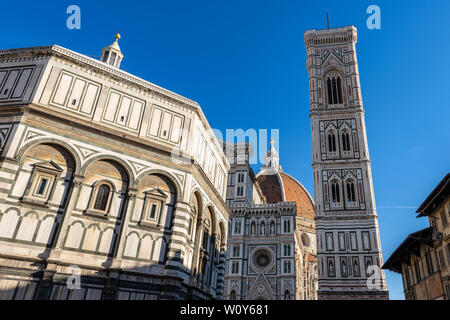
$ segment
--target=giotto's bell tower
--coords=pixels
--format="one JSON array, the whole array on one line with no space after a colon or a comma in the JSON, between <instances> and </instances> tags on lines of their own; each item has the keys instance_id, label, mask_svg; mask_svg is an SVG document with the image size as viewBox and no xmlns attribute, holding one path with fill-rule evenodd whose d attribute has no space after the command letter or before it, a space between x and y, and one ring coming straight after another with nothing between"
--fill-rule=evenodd
<instances>
[{"instance_id":1,"label":"giotto's bell tower","mask_svg":"<svg viewBox=\"0 0 450 320\"><path fill-rule=\"evenodd\" d=\"M307 65L310 87L310 114L312 133L312 146L317 239L319 278L318 299L388 299L388 294L385 284L384 274L381 270L382 258L377 217L372 178L356 52L357 32L355 27L350 26L342 28L323 30L308 30L304 37L307 53Z\"/></svg>"}]
</instances>

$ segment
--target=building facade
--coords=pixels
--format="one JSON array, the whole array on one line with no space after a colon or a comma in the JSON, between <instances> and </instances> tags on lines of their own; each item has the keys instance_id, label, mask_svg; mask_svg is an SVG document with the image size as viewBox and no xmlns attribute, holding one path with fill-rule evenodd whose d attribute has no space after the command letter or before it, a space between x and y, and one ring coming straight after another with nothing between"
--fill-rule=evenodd
<instances>
[{"instance_id":1,"label":"building facade","mask_svg":"<svg viewBox=\"0 0 450 320\"><path fill-rule=\"evenodd\" d=\"M403 241L386 262L383 268L402 274L405 300L450 300L450 174L447 175L430 194L417 211L419 217L427 217L430 227L411 234Z\"/></svg>"},{"instance_id":2,"label":"building facade","mask_svg":"<svg viewBox=\"0 0 450 320\"><path fill-rule=\"evenodd\" d=\"M318 238L319 299L388 299L383 270L379 272L375 288L368 288L367 281L372 274L373 265L381 268L382 258L370 161L356 52L357 31L354 26L344 28L307 31L304 36L307 53L307 68L310 86L310 114L312 134L312 147L317 240Z\"/></svg>"},{"instance_id":3,"label":"building facade","mask_svg":"<svg viewBox=\"0 0 450 320\"><path fill-rule=\"evenodd\" d=\"M270 150L266 156L265 163L260 172L255 176L249 164L252 151L249 143L239 143L232 145L225 145L225 152L231 165L228 177L227 192L227 204L231 210L228 243L225 284L225 299L236 300L312 300L317 298L317 267L313 201L306 189L296 180L282 171L279 165L279 158L272 141Z\"/></svg>"},{"instance_id":4,"label":"building facade","mask_svg":"<svg viewBox=\"0 0 450 320\"><path fill-rule=\"evenodd\" d=\"M222 299L226 242L229 212L225 202L226 180L229 164L199 105L195 102L121 70L120 65L123 58L117 36L113 44L103 48L101 62L59 46L0 50L0 299ZM80 287L69 287L66 282L75 276L80 279Z\"/></svg>"}]
</instances>

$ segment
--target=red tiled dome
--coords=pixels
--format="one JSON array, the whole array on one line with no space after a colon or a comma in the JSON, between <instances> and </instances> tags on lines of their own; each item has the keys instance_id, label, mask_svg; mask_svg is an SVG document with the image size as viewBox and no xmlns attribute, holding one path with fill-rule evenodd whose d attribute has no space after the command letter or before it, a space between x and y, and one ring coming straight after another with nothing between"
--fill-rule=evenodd
<instances>
[{"instance_id":1,"label":"red tiled dome","mask_svg":"<svg viewBox=\"0 0 450 320\"><path fill-rule=\"evenodd\" d=\"M291 202L296 202L297 208L297 215L310 219L314 219L314 206L313 201L307 190L295 179L289 175L283 172L279 172L276 174L259 174L257 177L257 182L262 192L266 199L267 203L277 203L282 201Z\"/></svg>"}]
</instances>

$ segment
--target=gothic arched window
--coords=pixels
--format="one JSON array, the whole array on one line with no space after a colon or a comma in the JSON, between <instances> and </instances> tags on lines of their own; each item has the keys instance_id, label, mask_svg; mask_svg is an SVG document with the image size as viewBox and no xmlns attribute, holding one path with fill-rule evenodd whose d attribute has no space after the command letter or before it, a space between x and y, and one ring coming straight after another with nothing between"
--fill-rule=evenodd
<instances>
[{"instance_id":1,"label":"gothic arched window","mask_svg":"<svg viewBox=\"0 0 450 320\"><path fill-rule=\"evenodd\" d=\"M328 148L329 152L336 152L336 137L334 133L332 132L331 131L328 135Z\"/></svg>"},{"instance_id":2,"label":"gothic arched window","mask_svg":"<svg viewBox=\"0 0 450 320\"><path fill-rule=\"evenodd\" d=\"M96 194L93 208L96 210L103 211L107 211L108 201L109 200L111 191L111 187L106 184L102 184L98 186L98 187L95 194Z\"/></svg>"},{"instance_id":3,"label":"gothic arched window","mask_svg":"<svg viewBox=\"0 0 450 320\"><path fill-rule=\"evenodd\" d=\"M333 73L329 75L328 74L327 81L328 103L329 105L342 104L343 102L342 89L341 78L338 74L334 73Z\"/></svg>"},{"instance_id":4,"label":"gothic arched window","mask_svg":"<svg viewBox=\"0 0 450 320\"><path fill-rule=\"evenodd\" d=\"M287 289L284 293L284 300L291 300L291 297L289 289L288 291Z\"/></svg>"},{"instance_id":5,"label":"gothic arched window","mask_svg":"<svg viewBox=\"0 0 450 320\"><path fill-rule=\"evenodd\" d=\"M348 132L344 132L343 134L342 132L342 139L343 151L351 151L350 138L350 136Z\"/></svg>"},{"instance_id":6,"label":"gothic arched window","mask_svg":"<svg viewBox=\"0 0 450 320\"><path fill-rule=\"evenodd\" d=\"M331 188L332 200L333 202L338 203L341 201L340 198L340 191L339 184L338 182L334 182L331 184Z\"/></svg>"},{"instance_id":7,"label":"gothic arched window","mask_svg":"<svg viewBox=\"0 0 450 320\"><path fill-rule=\"evenodd\" d=\"M233 289L230 293L230 300L236 300L236 291L234 290Z\"/></svg>"},{"instance_id":8,"label":"gothic arched window","mask_svg":"<svg viewBox=\"0 0 450 320\"><path fill-rule=\"evenodd\" d=\"M350 202L355 202L356 200L355 185L354 183L350 181L351 182L347 182L346 186L347 190L347 200Z\"/></svg>"}]
</instances>

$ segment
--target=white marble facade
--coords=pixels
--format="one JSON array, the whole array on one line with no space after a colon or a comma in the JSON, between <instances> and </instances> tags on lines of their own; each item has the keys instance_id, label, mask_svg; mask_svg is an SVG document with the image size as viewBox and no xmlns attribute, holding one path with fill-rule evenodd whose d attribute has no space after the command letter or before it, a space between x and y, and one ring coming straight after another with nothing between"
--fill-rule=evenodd
<instances>
[{"instance_id":1,"label":"white marble facade","mask_svg":"<svg viewBox=\"0 0 450 320\"><path fill-rule=\"evenodd\" d=\"M266 164L255 177L248 160L252 151L249 142L225 146L225 152L231 164L227 186L227 203L231 210L226 265L225 288L224 298L231 300L317 300L317 269L313 202L305 188L297 181L280 170L279 158L272 143L271 148L266 157ZM297 194L302 194L304 198L292 197ZM272 197L271 193L279 194L279 198Z\"/></svg>"},{"instance_id":2,"label":"white marble facade","mask_svg":"<svg viewBox=\"0 0 450 320\"><path fill-rule=\"evenodd\" d=\"M58 46L0 50L0 270L0 299L217 299L223 296L224 258L229 211L225 203L225 182L229 164L200 107L197 103L118 69L122 57L117 41L103 49L102 62ZM77 266L81 276L81 290L68 290L66 280L74 272L70 266Z\"/></svg>"},{"instance_id":3,"label":"white marble facade","mask_svg":"<svg viewBox=\"0 0 450 320\"><path fill-rule=\"evenodd\" d=\"M307 31L304 36L307 53L307 65L310 87L310 113L312 133L312 147L315 203L316 215L316 232L318 241L319 299L388 299L383 270L379 269L378 287L368 288L367 281L372 274L370 266L382 267L382 257L372 177L356 51L357 31L354 26L344 28Z\"/></svg>"}]
</instances>

